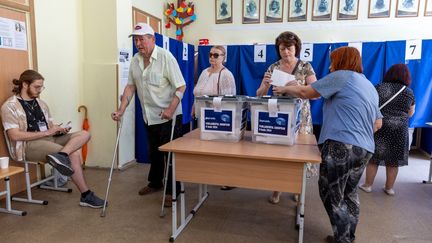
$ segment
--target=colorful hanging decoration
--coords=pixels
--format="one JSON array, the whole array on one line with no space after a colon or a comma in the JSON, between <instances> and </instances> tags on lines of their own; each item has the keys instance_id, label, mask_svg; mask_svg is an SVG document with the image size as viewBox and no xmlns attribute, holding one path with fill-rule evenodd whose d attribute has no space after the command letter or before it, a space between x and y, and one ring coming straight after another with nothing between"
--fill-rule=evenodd
<instances>
[{"instance_id":1,"label":"colorful hanging decoration","mask_svg":"<svg viewBox=\"0 0 432 243\"><path fill-rule=\"evenodd\" d=\"M194 3L190 2L186 4L186 0L177 0L177 8L175 8L174 3L167 3L168 8L166 9L164 13L167 17L167 23L164 27L168 29L171 27L171 23L176 26L176 39L182 41L184 34L183 28L191 23L196 20L196 15L194 9Z\"/></svg>"}]
</instances>

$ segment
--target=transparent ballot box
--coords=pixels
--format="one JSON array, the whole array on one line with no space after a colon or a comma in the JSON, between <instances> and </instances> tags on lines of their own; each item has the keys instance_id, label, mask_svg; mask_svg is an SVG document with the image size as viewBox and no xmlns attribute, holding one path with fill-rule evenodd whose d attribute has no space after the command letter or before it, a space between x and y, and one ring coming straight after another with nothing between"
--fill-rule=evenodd
<instances>
[{"instance_id":1,"label":"transparent ballot box","mask_svg":"<svg viewBox=\"0 0 432 243\"><path fill-rule=\"evenodd\" d=\"M242 139L246 125L247 109L247 104L244 96L202 96L196 97L195 104L195 113L199 121L199 125L201 132L199 137L203 140L218 140L223 141L236 142Z\"/></svg>"},{"instance_id":2,"label":"transparent ballot box","mask_svg":"<svg viewBox=\"0 0 432 243\"><path fill-rule=\"evenodd\" d=\"M273 144L294 145L300 121L300 112L301 100L296 98L262 96L264 97L252 97L247 99L250 106L251 115L252 139L253 142Z\"/></svg>"}]
</instances>

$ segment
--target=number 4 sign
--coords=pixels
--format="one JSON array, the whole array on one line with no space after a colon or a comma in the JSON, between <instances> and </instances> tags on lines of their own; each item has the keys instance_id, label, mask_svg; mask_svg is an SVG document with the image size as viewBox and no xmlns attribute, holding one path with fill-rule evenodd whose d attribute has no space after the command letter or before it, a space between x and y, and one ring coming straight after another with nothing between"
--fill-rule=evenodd
<instances>
[{"instance_id":1,"label":"number 4 sign","mask_svg":"<svg viewBox=\"0 0 432 243\"><path fill-rule=\"evenodd\" d=\"M405 60L414 60L421 59L422 51L422 40L418 40L408 40L406 41L405 56Z\"/></svg>"},{"instance_id":2,"label":"number 4 sign","mask_svg":"<svg viewBox=\"0 0 432 243\"><path fill-rule=\"evenodd\" d=\"M254 62L266 62L266 45L262 44L258 44L260 45L254 45Z\"/></svg>"},{"instance_id":3,"label":"number 4 sign","mask_svg":"<svg viewBox=\"0 0 432 243\"><path fill-rule=\"evenodd\" d=\"M313 60L313 44L311 43L304 43L303 42L302 47L300 54L300 59L303 61L312 62Z\"/></svg>"}]
</instances>

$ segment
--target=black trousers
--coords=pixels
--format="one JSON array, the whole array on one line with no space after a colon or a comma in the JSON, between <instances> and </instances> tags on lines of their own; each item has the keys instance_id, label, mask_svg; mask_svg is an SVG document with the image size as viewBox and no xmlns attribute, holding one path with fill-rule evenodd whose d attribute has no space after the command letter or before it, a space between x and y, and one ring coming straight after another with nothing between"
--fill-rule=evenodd
<instances>
[{"instance_id":1,"label":"black trousers","mask_svg":"<svg viewBox=\"0 0 432 243\"><path fill-rule=\"evenodd\" d=\"M149 157L151 165L148 177L149 182L148 186L152 188L159 188L163 187L164 170L165 166L165 160L168 159L168 153L160 151L158 148L162 145L166 144L170 141L172 121L171 120L164 123L155 125L145 125L147 129L148 133L147 137L148 139L149 153ZM174 118L176 119L173 138L174 139L182 136L182 115L178 115ZM172 171L170 165L167 186L167 194L172 194ZM176 194L180 193L180 183L176 181Z\"/></svg>"},{"instance_id":2,"label":"black trousers","mask_svg":"<svg viewBox=\"0 0 432 243\"><path fill-rule=\"evenodd\" d=\"M354 241L356 228L358 223L360 210L360 203L357 191L358 183L369 160L373 154L360 147L332 140L326 140L321 148L321 153L322 163L320 164L319 193L330 220L334 234L335 241L338 243L350 243Z\"/></svg>"}]
</instances>

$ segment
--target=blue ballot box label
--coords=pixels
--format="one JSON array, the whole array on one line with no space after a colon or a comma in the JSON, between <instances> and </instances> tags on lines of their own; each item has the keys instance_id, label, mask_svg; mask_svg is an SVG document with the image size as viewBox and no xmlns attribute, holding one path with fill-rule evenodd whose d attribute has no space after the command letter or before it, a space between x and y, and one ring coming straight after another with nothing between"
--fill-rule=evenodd
<instances>
[{"instance_id":1,"label":"blue ballot box label","mask_svg":"<svg viewBox=\"0 0 432 243\"><path fill-rule=\"evenodd\" d=\"M234 113L232 109L224 109L218 112L213 110L214 109L203 108L202 112L203 116L201 120L201 127L203 131L210 132L214 132L233 133L233 125L234 121L233 114Z\"/></svg>"},{"instance_id":2,"label":"blue ballot box label","mask_svg":"<svg viewBox=\"0 0 432 243\"><path fill-rule=\"evenodd\" d=\"M256 116L254 127L254 134L258 135L277 136L288 136L289 132L290 118L290 113L284 112L278 112L276 117L270 117L268 111L261 111L257 110L255 113L255 118Z\"/></svg>"}]
</instances>

